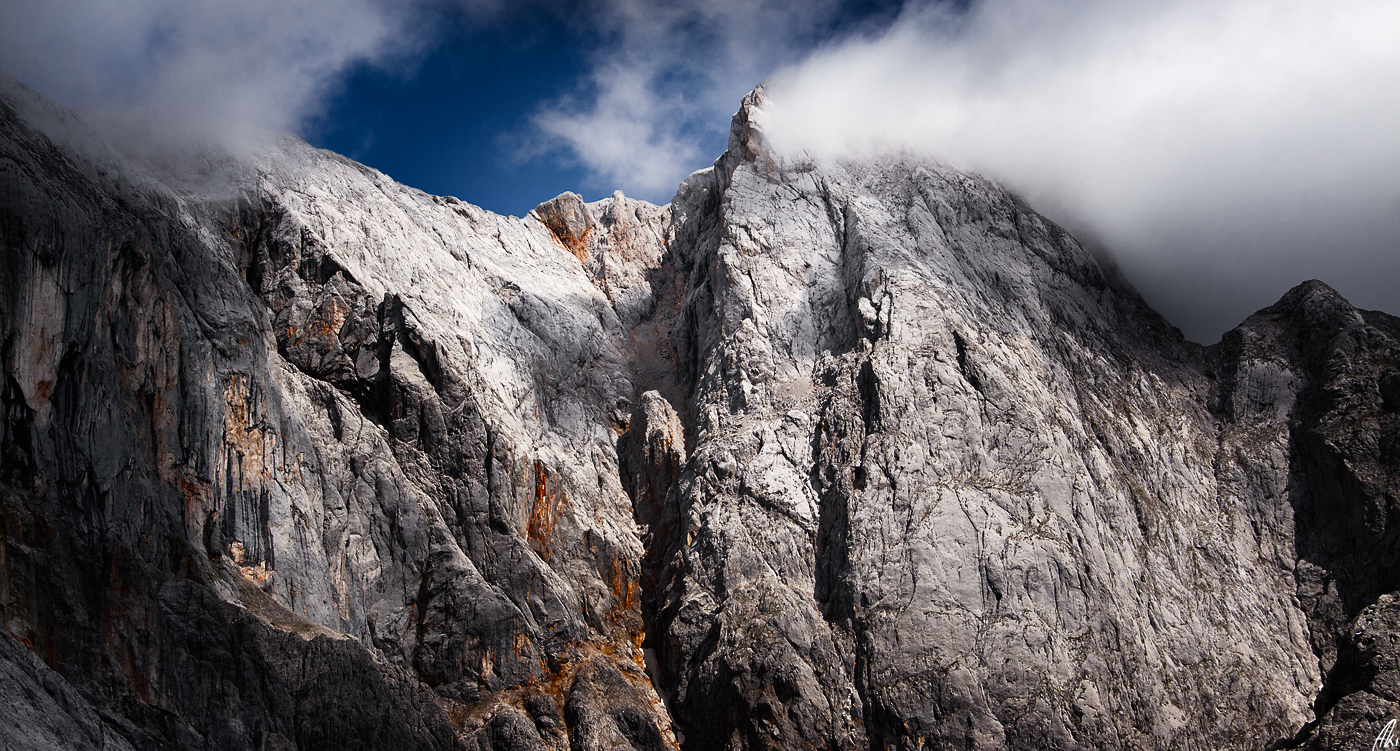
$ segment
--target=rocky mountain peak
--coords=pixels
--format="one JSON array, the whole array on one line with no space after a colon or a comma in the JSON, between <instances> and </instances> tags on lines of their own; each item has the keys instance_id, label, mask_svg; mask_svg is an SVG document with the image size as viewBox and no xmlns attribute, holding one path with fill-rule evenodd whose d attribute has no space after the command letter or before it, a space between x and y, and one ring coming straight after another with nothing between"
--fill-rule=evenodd
<instances>
[{"instance_id":1,"label":"rocky mountain peak","mask_svg":"<svg viewBox=\"0 0 1400 751\"><path fill-rule=\"evenodd\" d=\"M580 196L571 192L566 192L551 200L540 204L532 212L551 232L559 242L582 260L585 258L585 251L588 235L595 227L589 212Z\"/></svg>"},{"instance_id":2,"label":"rocky mountain peak","mask_svg":"<svg viewBox=\"0 0 1400 751\"><path fill-rule=\"evenodd\" d=\"M768 117L763 108L766 97L766 87L760 84L742 99L740 107L732 119L731 123L727 150L714 164L715 173L719 176L722 185L726 187L735 169L742 164L766 164L769 156L767 140L763 130Z\"/></svg>"},{"instance_id":3,"label":"rocky mountain peak","mask_svg":"<svg viewBox=\"0 0 1400 751\"><path fill-rule=\"evenodd\" d=\"M764 138L763 88L745 98L717 164L688 178L667 207L615 195L590 204L566 192L517 220L399 185L371 169L289 138L234 169L217 192L167 184L72 135L70 119L32 116L49 105L10 86L0 98L0 458L0 684L11 699L0 733L5 748L279 748L566 749L949 748L1146 749L1364 746L1398 712L1388 651L1400 548L1400 321L1355 309L1322 282L1305 282L1206 349L1191 345L1062 229L986 178L902 155L782 169Z\"/></svg>"},{"instance_id":4,"label":"rocky mountain peak","mask_svg":"<svg viewBox=\"0 0 1400 751\"><path fill-rule=\"evenodd\" d=\"M1344 298L1327 284L1317 280L1309 280L1292 288L1274 305L1259 312L1264 315L1289 316L1296 320L1296 326L1300 331L1334 333L1342 329L1363 322L1360 313Z\"/></svg>"}]
</instances>

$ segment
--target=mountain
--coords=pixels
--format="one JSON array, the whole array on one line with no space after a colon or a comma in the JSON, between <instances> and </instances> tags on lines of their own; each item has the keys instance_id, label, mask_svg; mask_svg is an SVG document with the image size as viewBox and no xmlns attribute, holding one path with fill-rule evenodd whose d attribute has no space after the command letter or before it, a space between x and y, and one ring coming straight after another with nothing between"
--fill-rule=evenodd
<instances>
[{"instance_id":1,"label":"mountain","mask_svg":"<svg viewBox=\"0 0 1400 751\"><path fill-rule=\"evenodd\" d=\"M0 395L0 743L11 749L336 749L1183 748L1348 747L1371 742L1400 707L1397 497L1400 492L1400 318L1353 307L1322 282L1305 282L1208 348L1190 343L1061 229L994 182L911 156L840 163L774 152L764 138L761 88L743 101L725 155L684 182L668 207L615 196L589 205L567 192L517 219L399 185L376 171L289 137L249 157L223 156L167 172L128 163L65 111L9 79L0 88L0 318L4 379Z\"/></svg>"}]
</instances>

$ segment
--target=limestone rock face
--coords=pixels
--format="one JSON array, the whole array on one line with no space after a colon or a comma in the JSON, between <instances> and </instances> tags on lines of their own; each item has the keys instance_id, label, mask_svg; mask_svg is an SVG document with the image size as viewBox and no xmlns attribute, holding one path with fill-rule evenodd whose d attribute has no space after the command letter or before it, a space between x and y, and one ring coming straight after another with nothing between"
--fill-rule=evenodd
<instances>
[{"instance_id":1,"label":"limestone rock face","mask_svg":"<svg viewBox=\"0 0 1400 751\"><path fill-rule=\"evenodd\" d=\"M1330 748L1375 734L1398 710L1385 628L1397 576L1396 497L1400 487L1400 323L1309 281L1207 349L1187 342L1062 230L994 183L935 163L891 156L840 164L768 150L759 89L735 116L729 151L659 207L618 195L590 204L567 192L517 219L418 191L291 137L249 159L219 158L178 176L153 174L110 152L72 116L8 80L0 92L0 617L5 747L562 749L859 748Z\"/></svg>"},{"instance_id":2,"label":"limestone rock face","mask_svg":"<svg viewBox=\"0 0 1400 751\"><path fill-rule=\"evenodd\" d=\"M567 708L605 736L607 724L674 748L669 719L642 666L638 567L643 548L619 474L616 446L637 397L621 318L583 263L612 249L609 231L619 227L619 260L605 267L632 287L627 253L666 213L621 198L579 211L599 213L582 261L542 220L501 217L399 185L378 173L290 138L250 163L221 164L214 189L162 183L86 141L36 129L63 114L11 82L0 105L0 192L5 210L0 338L3 342L3 604L5 628L75 686L134 747L568 748Z\"/></svg>"},{"instance_id":3,"label":"limestone rock face","mask_svg":"<svg viewBox=\"0 0 1400 751\"><path fill-rule=\"evenodd\" d=\"M894 159L840 165L764 152L758 92L737 118L729 154L684 184L671 208L679 223L670 251L686 277L681 329L675 337L680 379L690 386L690 459L678 487L688 540L661 577L657 621L649 630L680 725L710 730L693 748L793 746L991 748L1262 747L1288 736L1314 716L1314 698L1347 620L1396 584L1392 570L1396 469L1385 390L1397 363L1395 318L1355 310L1322 283L1306 283L1207 350L1189 344L1059 229L994 184L936 165Z\"/></svg>"},{"instance_id":4,"label":"limestone rock face","mask_svg":"<svg viewBox=\"0 0 1400 751\"><path fill-rule=\"evenodd\" d=\"M1277 476L1273 504L1222 471L1221 421L1207 409L1213 383L1202 372L1204 356L1113 280L1073 240L994 184L935 165L893 161L832 166L745 150L756 139L736 137L728 160L734 173L692 177L672 207L698 227L671 249L690 270L684 376L693 387L694 444L680 498L694 536L668 579L657 634L682 724L724 728L711 743L970 747L1167 747L1189 741L1237 748L1264 745L1308 720L1310 695L1320 678L1293 572L1293 520ZM1249 471L1281 451L1280 470L1288 468L1285 412L1270 435L1250 435L1233 448Z\"/></svg>"}]
</instances>

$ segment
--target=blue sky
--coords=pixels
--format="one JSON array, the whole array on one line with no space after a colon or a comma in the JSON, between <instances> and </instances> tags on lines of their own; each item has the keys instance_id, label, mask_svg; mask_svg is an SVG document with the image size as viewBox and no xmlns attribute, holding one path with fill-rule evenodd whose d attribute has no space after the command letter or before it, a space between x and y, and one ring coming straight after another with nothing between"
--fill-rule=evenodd
<instances>
[{"instance_id":1,"label":"blue sky","mask_svg":"<svg viewBox=\"0 0 1400 751\"><path fill-rule=\"evenodd\" d=\"M612 191L590 179L587 171L564 153L530 154L531 119L542 102L554 100L580 86L589 55L577 36L560 20L546 15L543 23L525 23L525 18L501 28L464 33L439 40L423 57L405 68L387 69L370 64L356 65L340 91L330 98L324 115L312 119L298 130L313 145L336 151L382 171L399 181L434 194L451 195L499 213L521 216L537 204L569 189L594 200Z\"/></svg>"},{"instance_id":2,"label":"blue sky","mask_svg":"<svg viewBox=\"0 0 1400 751\"><path fill-rule=\"evenodd\" d=\"M863 31L888 26L901 8L900 0L845 0L826 7L814 2L810 28L773 30L781 38L772 50L755 49L744 67L751 76L697 82L693 68L644 49L654 70L654 90L703 90L679 111L676 136L685 142L684 160L654 181L612 180L616 175L586 166L568 145L542 132L537 119L569 100L586 101L599 95L594 67L607 66L610 56L636 54L624 49L630 29L601 27L584 17L599 6L586 3L534 6L524 11L504 11L484 23L448 12L420 50L390 65L365 62L354 65L326 103L324 113L307 119L297 131L312 144L336 151L383 171L395 179L434 194L452 195L496 212L521 216L540 202L569 189L593 201L619 189L657 203L667 202L683 174L707 166L727 148L728 116L721 107L737 108L740 97L780 65L793 63L813 49ZM724 44L700 26L705 17L676 22L675 44L703 66L705 58L725 55Z\"/></svg>"}]
</instances>

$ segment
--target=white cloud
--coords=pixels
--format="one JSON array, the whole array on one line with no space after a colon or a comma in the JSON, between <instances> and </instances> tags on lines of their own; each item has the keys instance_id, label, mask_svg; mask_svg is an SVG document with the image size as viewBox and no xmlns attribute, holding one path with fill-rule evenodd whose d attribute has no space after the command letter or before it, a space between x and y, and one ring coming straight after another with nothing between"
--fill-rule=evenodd
<instances>
[{"instance_id":1,"label":"white cloud","mask_svg":"<svg viewBox=\"0 0 1400 751\"><path fill-rule=\"evenodd\" d=\"M1171 0L1167 2L983 0L962 16L931 6L910 9L886 32L836 44L775 76L770 87L770 138L781 148L848 158L885 150L914 150L997 176L1070 225L1090 229L1109 245L1129 278L1190 336L1210 340L1254 309L1272 302L1286 287L1310 277L1324 278L1358 303L1400 312L1400 85L1400 5L1390 0Z\"/></svg>"},{"instance_id":2,"label":"white cloud","mask_svg":"<svg viewBox=\"0 0 1400 751\"><path fill-rule=\"evenodd\" d=\"M597 95L583 104L571 98L550 103L535 115L535 125L550 142L566 146L574 157L609 185L621 188L635 195L659 196L675 189L680 177L694 169L697 162L704 160L696 143L682 135L688 109L694 105L677 96L666 97L654 91L651 77L641 70L611 64L591 73Z\"/></svg>"},{"instance_id":3,"label":"white cloud","mask_svg":"<svg viewBox=\"0 0 1400 751\"><path fill-rule=\"evenodd\" d=\"M319 112L326 95L350 66L362 61L383 61L413 48L416 36L409 31L410 16L406 9L374 0L22 0L0 4L0 67L46 96L71 107L123 145L151 151L180 150L210 141L234 149L268 132L294 128Z\"/></svg>"},{"instance_id":4,"label":"white cloud","mask_svg":"<svg viewBox=\"0 0 1400 751\"><path fill-rule=\"evenodd\" d=\"M14 0L0 3L0 68L92 121L123 146L168 155L212 142L235 148L269 131L300 128L324 113L325 103L354 65L411 65L425 46L490 17L508 27L541 12L574 19L580 42L597 49L573 96L542 103L533 121L535 140L591 171L597 185L664 202L685 174L716 157L742 94L783 66L770 83L774 141L785 147L850 157L886 149L916 150L989 173L1021 191L1039 208L1108 244L1132 281L1188 335L1207 340L1305 277L1322 277L1359 304L1400 312L1400 14L1396 0L974 0L965 12L933 0L913 0L896 22L880 29L842 27L851 0L222 0Z\"/></svg>"},{"instance_id":5,"label":"white cloud","mask_svg":"<svg viewBox=\"0 0 1400 751\"><path fill-rule=\"evenodd\" d=\"M720 155L702 152L702 143L723 145L730 118L743 95L781 63L798 59L839 9L839 0L673 0L598 0L589 6L591 32L599 48L579 94L542 104L533 121L546 147L563 151L592 173L597 184L659 201L667 201L685 175Z\"/></svg>"}]
</instances>

